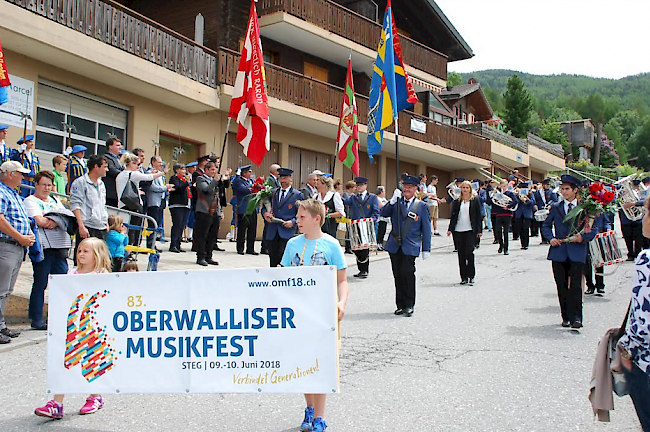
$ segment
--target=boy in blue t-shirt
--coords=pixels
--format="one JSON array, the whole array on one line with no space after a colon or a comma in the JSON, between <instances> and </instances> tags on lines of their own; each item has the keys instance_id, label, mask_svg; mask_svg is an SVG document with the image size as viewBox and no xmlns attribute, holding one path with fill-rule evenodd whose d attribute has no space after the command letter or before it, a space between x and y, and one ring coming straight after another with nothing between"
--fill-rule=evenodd
<instances>
[{"instance_id":1,"label":"boy in blue t-shirt","mask_svg":"<svg viewBox=\"0 0 650 432\"><path fill-rule=\"evenodd\" d=\"M282 267L297 266L334 265L337 269L338 315L339 322L344 317L349 291L346 272L347 265L341 248L337 240L321 231L321 227L325 219L325 208L324 204L314 199L309 199L302 201L297 201L297 225L302 234L289 240L286 246L281 263ZM319 432L325 431L327 425L324 420L324 414L327 394L305 394L306 405L305 414L300 430Z\"/></svg>"}]
</instances>

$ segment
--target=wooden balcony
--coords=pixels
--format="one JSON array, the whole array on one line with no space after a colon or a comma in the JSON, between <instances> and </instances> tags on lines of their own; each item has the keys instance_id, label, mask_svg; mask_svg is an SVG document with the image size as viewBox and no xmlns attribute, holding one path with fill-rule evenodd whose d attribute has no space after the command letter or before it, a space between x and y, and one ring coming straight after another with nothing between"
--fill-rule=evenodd
<instances>
[{"instance_id":1,"label":"wooden balcony","mask_svg":"<svg viewBox=\"0 0 650 432\"><path fill-rule=\"evenodd\" d=\"M361 45L376 52L381 32L381 25L330 0L259 0L257 11L260 16L283 12L301 19ZM401 34L400 39L404 61L407 65L421 70L446 81L447 77L447 56Z\"/></svg>"},{"instance_id":2,"label":"wooden balcony","mask_svg":"<svg viewBox=\"0 0 650 432\"><path fill-rule=\"evenodd\" d=\"M299 106L337 117L339 116L343 97L343 89L339 87L313 79L275 65L266 64L266 73L268 96L292 103ZM425 117L409 112L402 112L399 116L399 124L400 136L405 136L420 141L480 158L489 160L491 155L491 149L489 140L473 133L455 127L434 122ZM234 85L240 56L238 53L221 47L219 54L218 80L220 84ZM368 107L369 103L367 96L356 94L360 123L367 124ZM414 118L426 123L426 133L422 133L411 130L411 120Z\"/></svg>"},{"instance_id":3,"label":"wooden balcony","mask_svg":"<svg viewBox=\"0 0 650 432\"><path fill-rule=\"evenodd\" d=\"M216 87L217 53L197 44L190 39L111 0L69 0L61 1L39 0L7 0L8 2L110 45L175 72L183 76L211 87Z\"/></svg>"}]
</instances>

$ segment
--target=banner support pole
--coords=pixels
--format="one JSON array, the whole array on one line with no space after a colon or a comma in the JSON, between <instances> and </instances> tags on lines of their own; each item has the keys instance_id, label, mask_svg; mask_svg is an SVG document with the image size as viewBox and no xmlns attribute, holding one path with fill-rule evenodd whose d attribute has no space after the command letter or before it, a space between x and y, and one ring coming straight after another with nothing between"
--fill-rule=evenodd
<instances>
[{"instance_id":1,"label":"banner support pole","mask_svg":"<svg viewBox=\"0 0 650 432\"><path fill-rule=\"evenodd\" d=\"M395 132L395 143L396 177L396 188L399 189L400 181L399 156L399 140L398 119L397 115L394 120ZM398 246L401 246L402 242L401 233L401 204L398 199L397 205L396 216L396 231L397 235L395 236Z\"/></svg>"},{"instance_id":2,"label":"banner support pole","mask_svg":"<svg viewBox=\"0 0 650 432\"><path fill-rule=\"evenodd\" d=\"M227 125L225 130L220 157L220 161L219 165L218 174L221 174L221 169L224 164L223 161L224 154L227 141L228 134L231 121L232 117L228 117Z\"/></svg>"}]
</instances>

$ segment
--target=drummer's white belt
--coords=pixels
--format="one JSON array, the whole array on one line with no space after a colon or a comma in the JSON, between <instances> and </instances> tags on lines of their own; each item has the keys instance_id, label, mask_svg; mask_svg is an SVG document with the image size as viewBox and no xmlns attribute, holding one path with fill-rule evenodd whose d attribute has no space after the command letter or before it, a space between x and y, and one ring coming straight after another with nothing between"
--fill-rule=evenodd
<instances>
[{"instance_id":1,"label":"drummer's white belt","mask_svg":"<svg viewBox=\"0 0 650 432\"><path fill-rule=\"evenodd\" d=\"M369 262L369 257L364 260L359 260L357 257L357 263L364 264L368 262Z\"/></svg>"}]
</instances>

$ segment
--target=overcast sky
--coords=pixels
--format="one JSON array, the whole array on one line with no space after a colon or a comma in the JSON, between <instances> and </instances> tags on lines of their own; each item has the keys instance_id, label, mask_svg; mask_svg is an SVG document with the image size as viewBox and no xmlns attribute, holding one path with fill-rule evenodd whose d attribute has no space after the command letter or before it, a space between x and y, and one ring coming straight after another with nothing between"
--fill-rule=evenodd
<instances>
[{"instance_id":1,"label":"overcast sky","mask_svg":"<svg viewBox=\"0 0 650 432\"><path fill-rule=\"evenodd\" d=\"M510 69L537 74L552 74L567 73L610 78L619 78L644 72L650 72L650 50L648 46L650 25L650 0L435 0L442 10L476 54L472 59L450 63L449 71L466 72L489 69Z\"/></svg>"}]
</instances>

